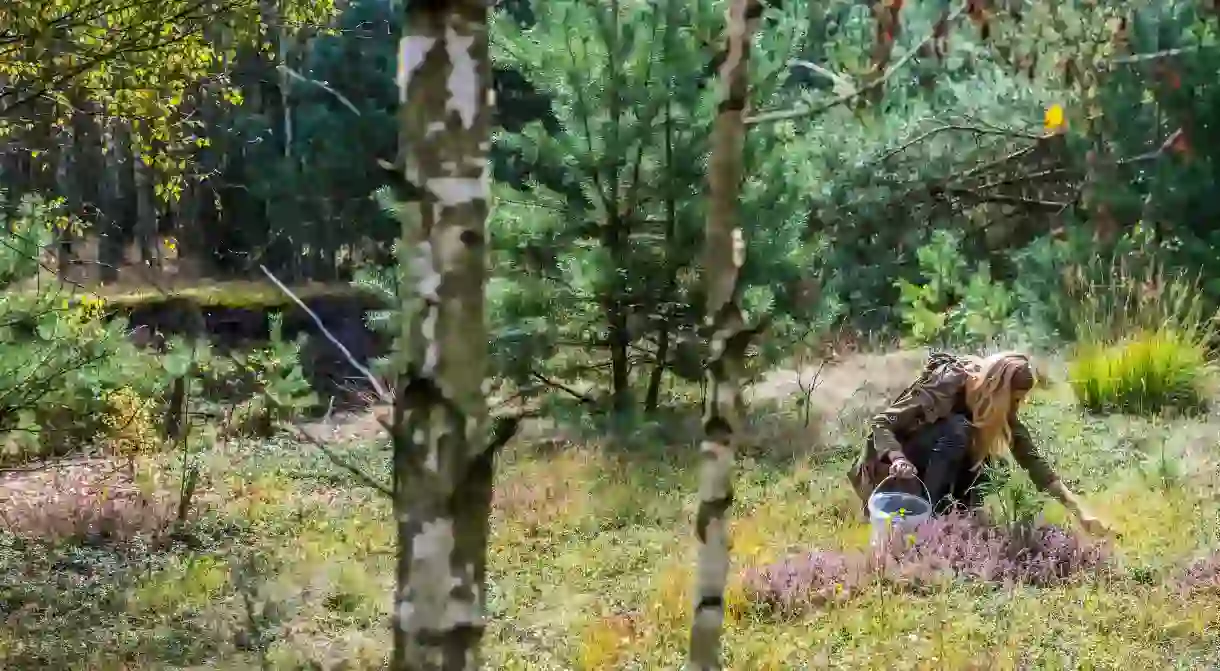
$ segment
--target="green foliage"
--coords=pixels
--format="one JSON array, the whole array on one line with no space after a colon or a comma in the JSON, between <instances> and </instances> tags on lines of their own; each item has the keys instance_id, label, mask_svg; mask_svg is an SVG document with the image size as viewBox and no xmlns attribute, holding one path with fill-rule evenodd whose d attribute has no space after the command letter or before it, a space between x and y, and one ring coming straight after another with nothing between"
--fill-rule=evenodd
<instances>
[{"instance_id":1,"label":"green foliage","mask_svg":"<svg viewBox=\"0 0 1220 671\"><path fill-rule=\"evenodd\" d=\"M900 315L912 342L921 345L943 342L980 342L992 340L1000 333L1013 308L1012 298L1007 286L992 281L988 263L982 262L972 268L960 250L960 237L953 232L941 230L933 233L931 241L916 251L921 276L919 284L900 278L896 283L899 288L901 301Z\"/></svg>"},{"instance_id":2,"label":"green foliage","mask_svg":"<svg viewBox=\"0 0 1220 671\"><path fill-rule=\"evenodd\" d=\"M189 151L208 145L190 120L192 104L188 100L202 79L212 77L243 48L269 49L258 0L240 0L219 5L195 0L151 0L134 4L117 0L57 0L37 3L5 3L0 9L0 25L5 27L5 51L0 56L0 75L7 83L0 102L7 112L0 122L0 136L17 135L30 141L25 147L36 155L51 148L41 143L54 138L45 129L69 126L75 110L105 109L107 113L132 122L139 154L169 180L158 189L168 200L180 195ZM281 20L291 25L324 21L334 10L333 0L293 0L275 3ZM218 77L224 97L240 101L240 93L224 88L228 78ZM223 12L223 33L213 28L217 10Z\"/></svg>"},{"instance_id":3,"label":"green foliage","mask_svg":"<svg viewBox=\"0 0 1220 671\"><path fill-rule=\"evenodd\" d=\"M155 398L157 391L152 372L155 362L139 352L128 339L122 319L105 320L105 302L94 296L74 297L64 285L50 284L28 291L7 290L0 293L0 396L0 426L4 452L0 460L25 460L37 454L47 457L123 428L115 420L113 400L119 391L142 399ZM12 210L17 215L1 224L11 231L10 242L0 246L0 274L5 286L30 282L39 271L41 251L65 222L61 204L27 196L14 208L0 208L0 212Z\"/></svg>"},{"instance_id":4,"label":"green foliage","mask_svg":"<svg viewBox=\"0 0 1220 671\"><path fill-rule=\"evenodd\" d=\"M353 285L370 294L379 298L382 304L393 307L370 311L365 315L365 321L368 328L377 333L392 337L391 352L404 352L402 337L405 329L401 321L402 312L400 308L399 289L405 279L406 264L400 263L389 267L373 265L363 266L357 269L353 278ZM388 375L400 368L393 365L393 358L388 356L374 359L372 368L376 373ZM377 195L384 208L396 217L404 216L401 205L392 201L385 190L380 190ZM400 258L398 242L391 247L394 258Z\"/></svg>"},{"instance_id":5,"label":"green foliage","mask_svg":"<svg viewBox=\"0 0 1220 671\"><path fill-rule=\"evenodd\" d=\"M538 369L602 381L611 344L625 339L649 354L631 355L633 371L648 371L662 341L668 349L667 366L675 355L674 339L694 337L702 301L697 255L705 221L704 178L717 93L702 74L715 56L724 10L717 2L702 1L613 7L576 2L556 2L534 7L534 23L524 28L510 15L498 13L493 32L493 56L498 66L518 71L551 103L557 124L534 123L496 136L497 147L527 159L532 175L522 186L498 185L491 222L493 274L488 285L488 306L493 335L493 363L498 373L524 385ZM751 319L767 312L785 329L796 330L805 321L829 322L840 308L826 269L824 240L806 235L805 195L814 185L806 163L793 159L791 128L762 127L748 134L746 152L750 177L744 185L740 214L748 247L743 303ZM803 38L805 19L796 9L771 10L765 19L773 24L751 61L755 107L780 103L779 86L787 57ZM801 283L822 284L813 300L801 301ZM559 174L564 179L544 181L541 176Z\"/></svg>"},{"instance_id":6,"label":"green foliage","mask_svg":"<svg viewBox=\"0 0 1220 671\"><path fill-rule=\"evenodd\" d=\"M985 464L984 482L979 486L979 493L984 499L993 522L1017 534L1031 532L1040 521L1044 509L1049 500L1047 495L1038 491L1028 477L1019 477L1015 475L1015 464L1009 459L1004 459L998 462Z\"/></svg>"},{"instance_id":7,"label":"green foliage","mask_svg":"<svg viewBox=\"0 0 1220 671\"><path fill-rule=\"evenodd\" d=\"M1085 408L1094 412L1117 412L1133 414L1156 414L1168 409L1193 410L1203 404L1209 390L1207 386L1210 360L1207 345L1169 328L1139 333L1110 345L1088 343L1080 346L1070 365L1070 381L1078 399Z\"/></svg>"},{"instance_id":8,"label":"green foliage","mask_svg":"<svg viewBox=\"0 0 1220 671\"><path fill-rule=\"evenodd\" d=\"M208 343L200 343L193 348L181 338L172 341L163 363L169 381L191 371L190 399L197 411L212 415L227 415L228 429L242 435L270 435L280 423L298 419L318 404L318 399L305 375L300 356L306 338L303 334L294 341L286 340L282 334L282 315L272 314L269 318L271 328L268 344L255 349L218 352Z\"/></svg>"}]
</instances>

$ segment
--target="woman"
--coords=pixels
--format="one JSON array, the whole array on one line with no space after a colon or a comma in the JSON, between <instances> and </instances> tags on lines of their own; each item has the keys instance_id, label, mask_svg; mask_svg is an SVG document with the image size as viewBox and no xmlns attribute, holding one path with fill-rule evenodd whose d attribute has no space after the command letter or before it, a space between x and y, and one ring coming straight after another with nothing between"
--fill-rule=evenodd
<instances>
[{"instance_id":1,"label":"woman","mask_svg":"<svg viewBox=\"0 0 1220 671\"><path fill-rule=\"evenodd\" d=\"M931 355L922 376L871 422L872 434L848 477L864 502L887 475L904 480L919 476L939 513L956 501L975 509L982 504L977 485L981 484L985 465L1008 451L1028 473L1035 486L1059 500L1089 533L1107 533L1107 526L1088 512L1038 453L1026 428L1016 417L1019 404L1034 385L1035 375L1028 357L1018 352L1002 352L983 359L938 353Z\"/></svg>"}]
</instances>

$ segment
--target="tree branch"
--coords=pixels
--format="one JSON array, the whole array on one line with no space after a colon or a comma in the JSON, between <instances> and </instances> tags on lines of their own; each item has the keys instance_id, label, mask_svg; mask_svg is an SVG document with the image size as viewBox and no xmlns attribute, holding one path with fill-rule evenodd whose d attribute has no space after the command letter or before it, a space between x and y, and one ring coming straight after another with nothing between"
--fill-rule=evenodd
<instances>
[{"instance_id":1,"label":"tree branch","mask_svg":"<svg viewBox=\"0 0 1220 671\"><path fill-rule=\"evenodd\" d=\"M767 112L744 119L744 125L748 126L817 116L835 107L851 101L861 95L882 87L917 56L920 50L935 39L938 33L934 29L921 41L915 45L900 59L896 62L879 78L862 87L847 91L823 105L809 105L796 109ZM946 23L951 23L961 17L965 12L969 3L962 3L946 18Z\"/></svg>"}]
</instances>

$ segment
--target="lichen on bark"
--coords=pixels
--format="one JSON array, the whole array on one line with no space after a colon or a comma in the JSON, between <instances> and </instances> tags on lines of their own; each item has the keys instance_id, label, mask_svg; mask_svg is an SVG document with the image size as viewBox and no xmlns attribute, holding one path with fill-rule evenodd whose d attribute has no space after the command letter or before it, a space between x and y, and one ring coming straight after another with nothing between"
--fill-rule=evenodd
<instances>
[{"instance_id":1,"label":"lichen on bark","mask_svg":"<svg viewBox=\"0 0 1220 671\"><path fill-rule=\"evenodd\" d=\"M410 280L403 294L405 364L396 386L393 432L394 454L394 506L399 539L392 667L395 671L479 668L478 646L484 626L484 584L492 476L485 432L486 406L484 386L487 342L483 298L486 273L485 244L489 192L487 169L491 108L486 2L477 0L443 3L406 1L397 80L400 91L400 155L406 180L419 195L413 215L404 219L401 243Z\"/></svg>"}]
</instances>

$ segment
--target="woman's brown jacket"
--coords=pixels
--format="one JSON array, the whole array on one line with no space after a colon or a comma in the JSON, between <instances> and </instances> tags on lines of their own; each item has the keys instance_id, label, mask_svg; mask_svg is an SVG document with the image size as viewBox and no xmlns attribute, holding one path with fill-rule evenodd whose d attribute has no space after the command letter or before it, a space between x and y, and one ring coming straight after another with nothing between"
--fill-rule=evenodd
<instances>
[{"instance_id":1,"label":"woman's brown jacket","mask_svg":"<svg viewBox=\"0 0 1220 671\"><path fill-rule=\"evenodd\" d=\"M920 378L900 395L888 408L877 415L870 422L871 434L849 471L849 479L864 504L887 474L891 463L902 455L902 442L919 429L951 414L961 401L967 374L963 364L950 354L934 353L930 357ZM1044 491L1058 479L1054 471L1038 452L1028 431L1013 412L1009 419L1013 437L1011 451L1014 458L1028 473L1035 486Z\"/></svg>"}]
</instances>

